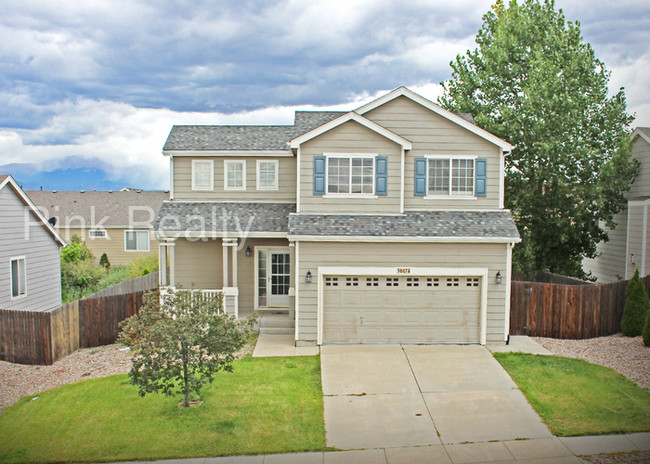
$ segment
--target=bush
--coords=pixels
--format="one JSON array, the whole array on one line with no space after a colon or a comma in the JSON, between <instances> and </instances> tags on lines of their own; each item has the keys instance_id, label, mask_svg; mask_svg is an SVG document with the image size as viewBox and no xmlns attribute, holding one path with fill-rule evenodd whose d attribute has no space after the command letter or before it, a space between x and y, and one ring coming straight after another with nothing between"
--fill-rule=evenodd
<instances>
[{"instance_id":1,"label":"bush","mask_svg":"<svg viewBox=\"0 0 650 464\"><path fill-rule=\"evenodd\" d=\"M646 317L645 323L643 331L643 339L644 345L650 347L650 311L648 311L648 313Z\"/></svg>"},{"instance_id":2,"label":"bush","mask_svg":"<svg viewBox=\"0 0 650 464\"><path fill-rule=\"evenodd\" d=\"M650 308L650 301L644 284L640 277L638 268L630 281L626 290L626 299L621 324L621 328L622 332L625 336L632 337L638 336L642 334L647 315Z\"/></svg>"},{"instance_id":3,"label":"bush","mask_svg":"<svg viewBox=\"0 0 650 464\"><path fill-rule=\"evenodd\" d=\"M61 259L62 263L78 263L92 260L94 257L91 251L81 239L78 235L74 234L71 239L71 243L66 246L61 252Z\"/></svg>"},{"instance_id":4,"label":"bush","mask_svg":"<svg viewBox=\"0 0 650 464\"><path fill-rule=\"evenodd\" d=\"M99 264L106 269L110 269L110 263L108 257L106 253L103 253L100 258Z\"/></svg>"}]
</instances>

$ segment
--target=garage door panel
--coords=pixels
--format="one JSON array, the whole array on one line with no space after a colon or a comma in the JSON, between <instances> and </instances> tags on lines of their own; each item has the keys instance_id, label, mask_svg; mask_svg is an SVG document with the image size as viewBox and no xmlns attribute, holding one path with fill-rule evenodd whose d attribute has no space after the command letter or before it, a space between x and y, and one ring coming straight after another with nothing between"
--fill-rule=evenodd
<instances>
[{"instance_id":1,"label":"garage door panel","mask_svg":"<svg viewBox=\"0 0 650 464\"><path fill-rule=\"evenodd\" d=\"M394 277L364 276L356 277L332 276L327 278L331 284L324 287L324 343L478 343L480 333L480 289L474 277Z\"/></svg>"}]
</instances>

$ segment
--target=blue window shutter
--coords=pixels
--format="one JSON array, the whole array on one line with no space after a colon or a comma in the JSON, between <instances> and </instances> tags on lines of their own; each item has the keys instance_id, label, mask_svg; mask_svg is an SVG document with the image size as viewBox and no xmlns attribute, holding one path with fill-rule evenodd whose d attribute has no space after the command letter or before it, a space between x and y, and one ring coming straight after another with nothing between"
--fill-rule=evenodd
<instances>
[{"instance_id":1,"label":"blue window shutter","mask_svg":"<svg viewBox=\"0 0 650 464\"><path fill-rule=\"evenodd\" d=\"M326 157L324 156L314 156L313 161L314 165L313 194L316 195L325 195L325 191Z\"/></svg>"},{"instance_id":2,"label":"blue window shutter","mask_svg":"<svg viewBox=\"0 0 650 464\"><path fill-rule=\"evenodd\" d=\"M388 165L387 167L388 159L386 156L377 156L375 163L375 194L381 196L387 196L387 175Z\"/></svg>"},{"instance_id":3,"label":"blue window shutter","mask_svg":"<svg viewBox=\"0 0 650 464\"><path fill-rule=\"evenodd\" d=\"M487 160L478 158L475 162L475 195L477 196L486 197L487 170Z\"/></svg>"},{"instance_id":4,"label":"blue window shutter","mask_svg":"<svg viewBox=\"0 0 650 464\"><path fill-rule=\"evenodd\" d=\"M426 165L427 161L426 158L415 158L415 196L426 196Z\"/></svg>"}]
</instances>

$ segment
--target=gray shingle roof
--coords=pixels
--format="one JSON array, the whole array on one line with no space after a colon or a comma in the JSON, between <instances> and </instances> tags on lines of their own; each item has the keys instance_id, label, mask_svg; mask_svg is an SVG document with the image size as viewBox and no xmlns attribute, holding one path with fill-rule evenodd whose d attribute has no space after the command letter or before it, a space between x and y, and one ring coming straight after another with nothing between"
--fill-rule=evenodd
<instances>
[{"instance_id":1,"label":"gray shingle roof","mask_svg":"<svg viewBox=\"0 0 650 464\"><path fill-rule=\"evenodd\" d=\"M334 236L396 237L481 238L502 238L518 240L519 236L516 226L509 211L430 211L407 212L402 215L342 215L320 214L292 214L289 220L289 236L317 236L321 237Z\"/></svg>"},{"instance_id":2,"label":"gray shingle roof","mask_svg":"<svg viewBox=\"0 0 650 464\"><path fill-rule=\"evenodd\" d=\"M258 150L289 151L288 142L294 138L338 117L345 113L341 112L305 111L296 111L295 125L243 125L239 126L225 125L216 126L202 125L173 126L162 151L238 150Z\"/></svg>"},{"instance_id":3,"label":"gray shingle roof","mask_svg":"<svg viewBox=\"0 0 650 464\"><path fill-rule=\"evenodd\" d=\"M10 176L5 174L0 174L0 184L7 178Z\"/></svg>"},{"instance_id":4,"label":"gray shingle roof","mask_svg":"<svg viewBox=\"0 0 650 464\"><path fill-rule=\"evenodd\" d=\"M139 222L149 222L157 212L164 200L169 199L169 193L164 191L143 191L139 190L119 191L47 191L33 190L26 192L35 205L47 211L43 211L47 219L54 216L58 219L57 228L64 227L67 223L74 227L81 227L79 218L83 219L85 228L97 224L107 227L129 227L129 207L132 207L133 220ZM102 221L106 216L107 220Z\"/></svg>"},{"instance_id":5,"label":"gray shingle roof","mask_svg":"<svg viewBox=\"0 0 650 464\"><path fill-rule=\"evenodd\" d=\"M639 131L644 133L646 136L650 137L650 127L637 127L636 130L640 130Z\"/></svg>"},{"instance_id":6,"label":"gray shingle roof","mask_svg":"<svg viewBox=\"0 0 650 464\"><path fill-rule=\"evenodd\" d=\"M188 231L214 233L219 234L225 231L230 233L249 232L286 233L290 214L295 212L295 204L281 203L252 203L186 202L170 201L162 204L154 225L154 230L165 233L184 232Z\"/></svg>"}]
</instances>

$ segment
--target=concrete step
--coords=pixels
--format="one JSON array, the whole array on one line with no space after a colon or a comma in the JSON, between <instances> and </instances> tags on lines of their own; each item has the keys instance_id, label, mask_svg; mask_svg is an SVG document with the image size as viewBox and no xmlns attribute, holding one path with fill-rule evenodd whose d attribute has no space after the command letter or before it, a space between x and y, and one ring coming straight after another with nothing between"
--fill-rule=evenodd
<instances>
[{"instance_id":1,"label":"concrete step","mask_svg":"<svg viewBox=\"0 0 650 464\"><path fill-rule=\"evenodd\" d=\"M295 327L295 323L294 319L290 317L287 313L283 314L262 314L260 318L260 326L262 329L267 328L277 328L292 329Z\"/></svg>"},{"instance_id":2,"label":"concrete step","mask_svg":"<svg viewBox=\"0 0 650 464\"><path fill-rule=\"evenodd\" d=\"M261 329L260 327L260 334L279 335L292 335L296 332L294 328L287 328L269 327L265 327L267 328L262 327Z\"/></svg>"}]
</instances>

